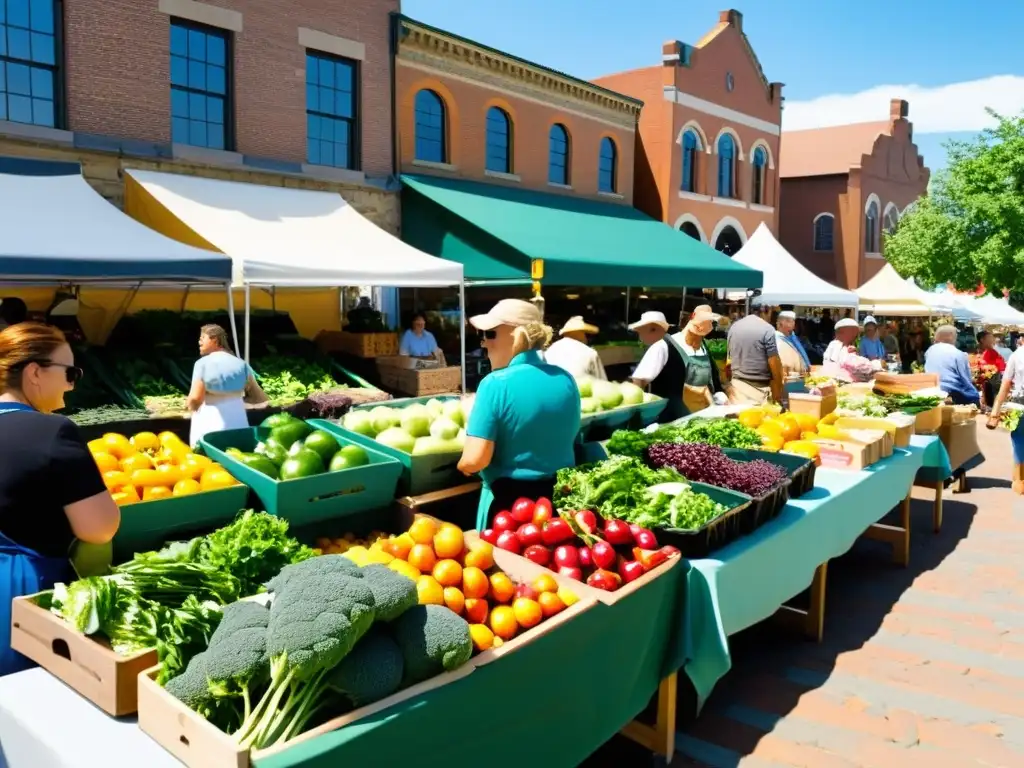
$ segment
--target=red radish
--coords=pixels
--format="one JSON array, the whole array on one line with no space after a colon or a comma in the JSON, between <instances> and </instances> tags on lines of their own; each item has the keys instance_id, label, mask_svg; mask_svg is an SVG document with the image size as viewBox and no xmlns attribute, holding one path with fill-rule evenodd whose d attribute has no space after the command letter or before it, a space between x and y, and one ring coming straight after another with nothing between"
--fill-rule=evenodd
<instances>
[{"instance_id":1,"label":"red radish","mask_svg":"<svg viewBox=\"0 0 1024 768\"><path fill-rule=\"evenodd\" d=\"M579 561L578 550L574 547L570 545L561 545L554 550L553 557L554 563L559 567L579 567Z\"/></svg>"},{"instance_id":2,"label":"red radish","mask_svg":"<svg viewBox=\"0 0 1024 768\"><path fill-rule=\"evenodd\" d=\"M543 525L546 522L553 519L554 515L553 508L550 500L546 498L542 497L536 500L532 521L539 526Z\"/></svg>"},{"instance_id":3,"label":"red radish","mask_svg":"<svg viewBox=\"0 0 1024 768\"><path fill-rule=\"evenodd\" d=\"M554 518L542 526L542 540L545 545L550 546L556 546L572 539L575 535L571 527L568 522L560 518Z\"/></svg>"},{"instance_id":4,"label":"red radish","mask_svg":"<svg viewBox=\"0 0 1024 768\"><path fill-rule=\"evenodd\" d=\"M605 541L599 540L590 547L593 563L598 569L607 569L614 566L616 559L616 553L612 545Z\"/></svg>"},{"instance_id":5,"label":"red radish","mask_svg":"<svg viewBox=\"0 0 1024 768\"><path fill-rule=\"evenodd\" d=\"M480 537L481 539L493 545L496 545L500 531L492 528L481 530Z\"/></svg>"},{"instance_id":6,"label":"red radish","mask_svg":"<svg viewBox=\"0 0 1024 768\"><path fill-rule=\"evenodd\" d=\"M504 550L519 554L521 550L521 545L515 534L511 531L502 531L498 538L495 546Z\"/></svg>"},{"instance_id":7,"label":"red radish","mask_svg":"<svg viewBox=\"0 0 1024 768\"><path fill-rule=\"evenodd\" d=\"M591 511L587 510L577 511L574 515L574 519L578 525L582 528L585 533L594 533L597 529L597 520L595 514Z\"/></svg>"},{"instance_id":8,"label":"red radish","mask_svg":"<svg viewBox=\"0 0 1024 768\"><path fill-rule=\"evenodd\" d=\"M613 591L617 590L621 583L619 575L606 570L599 569L594 571L586 580L586 584L597 589L608 591Z\"/></svg>"},{"instance_id":9,"label":"red radish","mask_svg":"<svg viewBox=\"0 0 1024 768\"><path fill-rule=\"evenodd\" d=\"M519 498L514 503L510 511L513 518L517 523L525 523L532 520L534 512L535 504L532 500L525 498Z\"/></svg>"},{"instance_id":10,"label":"red radish","mask_svg":"<svg viewBox=\"0 0 1024 768\"><path fill-rule=\"evenodd\" d=\"M539 592L530 585L526 583L521 583L516 586L514 594L515 598L528 598L533 600L537 599Z\"/></svg>"},{"instance_id":11,"label":"red radish","mask_svg":"<svg viewBox=\"0 0 1024 768\"><path fill-rule=\"evenodd\" d=\"M520 542L524 547L528 547L532 545L540 544L542 541L542 534L540 528L532 522L521 524L517 530L516 535Z\"/></svg>"},{"instance_id":12,"label":"red radish","mask_svg":"<svg viewBox=\"0 0 1024 768\"><path fill-rule=\"evenodd\" d=\"M618 567L618 572L624 583L629 583L637 579L645 573L645 569L642 564L634 560L635 561L625 561Z\"/></svg>"},{"instance_id":13,"label":"red radish","mask_svg":"<svg viewBox=\"0 0 1024 768\"><path fill-rule=\"evenodd\" d=\"M603 536L606 541L613 545L628 545L634 543L634 536L629 527L625 522L620 520L609 519L605 521Z\"/></svg>"},{"instance_id":14,"label":"red radish","mask_svg":"<svg viewBox=\"0 0 1024 768\"><path fill-rule=\"evenodd\" d=\"M551 559L551 553L544 545L534 544L526 547L523 552L523 556L535 563L542 566L547 566Z\"/></svg>"},{"instance_id":15,"label":"red radish","mask_svg":"<svg viewBox=\"0 0 1024 768\"><path fill-rule=\"evenodd\" d=\"M650 531L642 528L634 537L637 546L645 550L656 550L658 546L657 540L654 534Z\"/></svg>"},{"instance_id":16,"label":"red radish","mask_svg":"<svg viewBox=\"0 0 1024 768\"><path fill-rule=\"evenodd\" d=\"M629 523L629 528L631 533L635 537L639 531L643 530L641 526L635 523Z\"/></svg>"},{"instance_id":17,"label":"red radish","mask_svg":"<svg viewBox=\"0 0 1024 768\"><path fill-rule=\"evenodd\" d=\"M591 548L586 546L578 546L579 563L580 567L586 569L593 567L594 562Z\"/></svg>"},{"instance_id":18,"label":"red radish","mask_svg":"<svg viewBox=\"0 0 1024 768\"><path fill-rule=\"evenodd\" d=\"M506 531L513 531L517 528L517 523L508 511L502 511L496 514L492 522L493 529L500 533Z\"/></svg>"},{"instance_id":19,"label":"red radish","mask_svg":"<svg viewBox=\"0 0 1024 768\"><path fill-rule=\"evenodd\" d=\"M558 574L578 581L583 581L583 577L581 569L577 567L562 566L557 570Z\"/></svg>"}]
</instances>

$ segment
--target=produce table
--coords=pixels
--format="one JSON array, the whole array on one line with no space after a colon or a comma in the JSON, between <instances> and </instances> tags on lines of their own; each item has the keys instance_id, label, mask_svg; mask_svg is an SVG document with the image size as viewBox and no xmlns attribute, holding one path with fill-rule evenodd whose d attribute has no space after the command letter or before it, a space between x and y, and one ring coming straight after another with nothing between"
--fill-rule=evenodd
<instances>
[{"instance_id":1,"label":"produce table","mask_svg":"<svg viewBox=\"0 0 1024 768\"><path fill-rule=\"evenodd\" d=\"M924 464L915 479L915 486L935 489L935 497L933 505L933 528L936 533L941 530L943 510L943 491L950 478L959 478L958 492L967 491L967 472L984 462L984 457L977 444L976 437L977 421L971 421L960 424L942 425L938 439L915 435L912 439L912 444L920 444L924 440L934 440L927 450Z\"/></svg>"},{"instance_id":2,"label":"produce table","mask_svg":"<svg viewBox=\"0 0 1024 768\"><path fill-rule=\"evenodd\" d=\"M731 665L728 637L769 617L812 584L812 606L803 622L810 635L820 637L827 561L846 552L864 533L893 543L895 559L904 564L909 554L909 490L934 438L927 438L905 449L896 449L893 456L858 472L818 468L814 490L798 499L790 500L775 520L717 552L715 557L692 561L687 578L687 607L683 630L674 649L677 655L667 668L681 667L694 685L700 707ZM874 525L902 501L902 523L900 527Z\"/></svg>"},{"instance_id":3,"label":"produce table","mask_svg":"<svg viewBox=\"0 0 1024 768\"><path fill-rule=\"evenodd\" d=\"M260 768L414 764L419 768L446 768L465 764L517 768L540 759L545 766L574 766L612 737L645 708L664 677L672 673L673 628L681 625L687 566L683 561L649 584L612 606L599 604L549 634L458 681L402 703L367 719L255 763ZM113 720L42 669L34 669L0 679L0 738L11 768L93 768L101 764L110 768L161 768L181 765L133 725L134 719ZM60 738L55 738L54 723L59 723Z\"/></svg>"}]
</instances>

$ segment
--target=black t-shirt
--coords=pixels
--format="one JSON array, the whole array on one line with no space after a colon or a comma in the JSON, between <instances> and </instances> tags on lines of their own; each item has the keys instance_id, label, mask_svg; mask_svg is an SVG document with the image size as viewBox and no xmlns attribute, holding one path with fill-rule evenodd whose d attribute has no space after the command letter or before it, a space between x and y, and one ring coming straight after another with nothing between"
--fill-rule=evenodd
<instances>
[{"instance_id":1,"label":"black t-shirt","mask_svg":"<svg viewBox=\"0 0 1024 768\"><path fill-rule=\"evenodd\" d=\"M66 418L32 411L16 411L0 414L0 532L16 543L46 556L65 557L74 538L64 510L65 506L94 496L106 490L103 479L76 425Z\"/></svg>"}]
</instances>

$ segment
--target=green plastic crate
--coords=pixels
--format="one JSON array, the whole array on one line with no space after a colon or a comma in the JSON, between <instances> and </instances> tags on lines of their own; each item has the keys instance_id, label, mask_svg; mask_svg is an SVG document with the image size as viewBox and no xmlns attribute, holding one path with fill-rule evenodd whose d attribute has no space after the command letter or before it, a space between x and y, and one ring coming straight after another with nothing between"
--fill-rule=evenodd
<instances>
[{"instance_id":1,"label":"green plastic crate","mask_svg":"<svg viewBox=\"0 0 1024 768\"><path fill-rule=\"evenodd\" d=\"M670 528L659 528L655 530L659 543L673 545L679 549L683 557L693 559L706 557L711 553L742 537L746 533L744 512L752 504L752 498L748 495L697 482L688 482L693 490L708 495L712 500L725 506L726 511L700 528L694 530Z\"/></svg>"},{"instance_id":2,"label":"green plastic crate","mask_svg":"<svg viewBox=\"0 0 1024 768\"><path fill-rule=\"evenodd\" d=\"M798 498L814 488L816 469L816 464L813 460L797 455L780 452L771 452L752 449L738 449L724 448L723 453L737 461L749 461L757 459L761 459L782 467L789 475L792 481L789 492L790 498Z\"/></svg>"},{"instance_id":3,"label":"green plastic crate","mask_svg":"<svg viewBox=\"0 0 1024 768\"><path fill-rule=\"evenodd\" d=\"M121 524L113 541L115 564L131 558L135 553L160 548L167 541L189 537L195 534L204 534L230 522L247 505L249 490L244 484L232 487L181 497L139 502L121 507Z\"/></svg>"},{"instance_id":4,"label":"green plastic crate","mask_svg":"<svg viewBox=\"0 0 1024 768\"><path fill-rule=\"evenodd\" d=\"M456 468L462 453L416 456L382 445L375 440L346 429L342 425L332 422L312 422L324 429L364 446L374 448L400 461L404 468L400 488L402 495L418 495L457 486L468 481ZM459 396L435 396L408 398L365 404L354 407L350 410L371 410L376 407L381 406L400 409L415 403L425 404L429 400L436 399L444 402L450 400L460 400Z\"/></svg>"},{"instance_id":5,"label":"green plastic crate","mask_svg":"<svg viewBox=\"0 0 1024 768\"><path fill-rule=\"evenodd\" d=\"M228 447L251 453L257 444L268 437L271 430L259 426L246 429L222 431L208 435L201 442L207 456L219 463L235 477L251 488L268 512L299 526L332 518L346 516L392 503L403 467L400 463L373 445L366 446L370 464L304 478L278 481L250 468L225 452ZM356 442L338 434L336 429L331 431L342 445ZM327 422L312 419L309 423L314 429L326 427Z\"/></svg>"}]
</instances>

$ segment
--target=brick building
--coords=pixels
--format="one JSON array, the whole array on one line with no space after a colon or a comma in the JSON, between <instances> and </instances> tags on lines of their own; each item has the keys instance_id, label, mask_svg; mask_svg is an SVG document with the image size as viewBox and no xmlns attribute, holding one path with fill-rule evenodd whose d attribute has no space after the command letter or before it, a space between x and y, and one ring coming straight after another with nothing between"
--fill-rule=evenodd
<instances>
[{"instance_id":1,"label":"brick building","mask_svg":"<svg viewBox=\"0 0 1024 768\"><path fill-rule=\"evenodd\" d=\"M907 207L926 193L930 174L913 140L913 130L907 101L891 100L889 120L783 133L779 175L781 180L779 240L786 249L819 276L842 287L855 288L867 281L885 265L881 233L893 230Z\"/></svg>"},{"instance_id":2,"label":"brick building","mask_svg":"<svg viewBox=\"0 0 1024 768\"><path fill-rule=\"evenodd\" d=\"M721 11L718 22L695 46L674 40L663 44L660 65L597 78L594 82L640 99L645 103L640 120L635 166L634 203L641 210L728 254L736 252L762 221L776 233L778 221L778 163L783 84L769 82L743 29L742 14L734 10Z\"/></svg>"},{"instance_id":3,"label":"brick building","mask_svg":"<svg viewBox=\"0 0 1024 768\"><path fill-rule=\"evenodd\" d=\"M631 98L404 17L396 17L397 43L395 70L396 151L401 172L479 181L497 185L605 200L629 205L633 202L635 129L642 103Z\"/></svg>"},{"instance_id":4,"label":"brick building","mask_svg":"<svg viewBox=\"0 0 1024 768\"><path fill-rule=\"evenodd\" d=\"M399 0L353 0L341 4L322 0L294 0L289 3L176 0L8 0L0 17L0 65L7 77L0 79L0 154L80 161L87 178L101 194L120 206L123 198L123 168L159 170L265 184L341 192L352 205L388 231L398 232L398 194L388 179L393 173L390 14L398 9Z\"/></svg>"}]
</instances>

